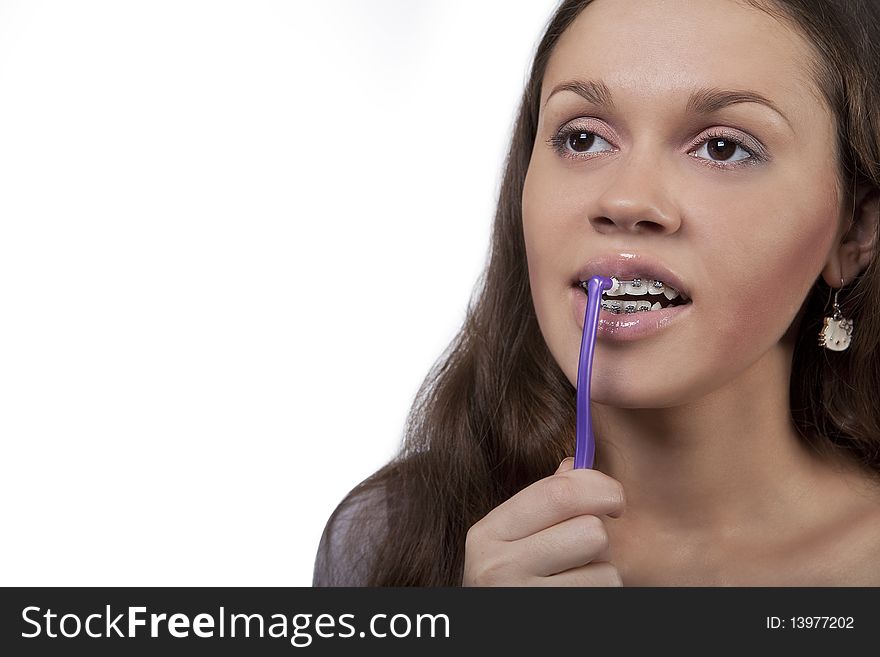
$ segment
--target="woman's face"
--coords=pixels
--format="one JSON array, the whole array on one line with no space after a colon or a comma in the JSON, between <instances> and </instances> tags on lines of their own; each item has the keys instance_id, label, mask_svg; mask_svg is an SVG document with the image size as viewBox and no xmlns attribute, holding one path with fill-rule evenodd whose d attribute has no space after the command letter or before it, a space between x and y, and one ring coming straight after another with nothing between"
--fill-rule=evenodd
<instances>
[{"instance_id":1,"label":"woman's face","mask_svg":"<svg viewBox=\"0 0 880 657\"><path fill-rule=\"evenodd\" d=\"M840 227L834 119L818 94L808 68L812 52L798 34L766 14L732 0L594 0L562 35L551 57L542 84L539 126L523 192L523 224L532 294L540 327L550 350L574 386L576 379L583 320L584 294L573 283L588 262L598 257L647 257L680 277L692 305L669 325L636 340L602 333L597 342L591 389L593 400L623 407L666 407L694 400L774 355L831 253ZM769 100L782 114L759 102L710 103L696 112L688 99L699 90L707 90L696 101L722 90L757 94ZM569 89L550 94L558 84L590 80L605 85L613 104L598 104ZM632 321L633 316L602 311L602 322ZM616 275L617 271L595 271L591 274ZM638 312L640 322L651 313Z\"/></svg>"}]
</instances>

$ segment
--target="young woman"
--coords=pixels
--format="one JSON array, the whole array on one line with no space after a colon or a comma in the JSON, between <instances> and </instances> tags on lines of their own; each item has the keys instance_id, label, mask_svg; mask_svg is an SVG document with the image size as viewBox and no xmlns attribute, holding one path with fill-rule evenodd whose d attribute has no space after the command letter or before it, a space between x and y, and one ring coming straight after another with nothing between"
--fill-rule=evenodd
<instances>
[{"instance_id":1,"label":"young woman","mask_svg":"<svg viewBox=\"0 0 880 657\"><path fill-rule=\"evenodd\" d=\"M880 585L880 257L880 6L870 0L571 0L561 3L539 45L513 133L493 231L490 261L459 335L425 380L409 417L401 454L350 492L327 522L315 564L315 585L424 586L483 585ZM585 300L578 283L596 274L617 277L635 305L647 285L651 309L615 314L610 296L602 313L591 382L596 445L595 469L572 469L576 407L575 388Z\"/></svg>"}]
</instances>

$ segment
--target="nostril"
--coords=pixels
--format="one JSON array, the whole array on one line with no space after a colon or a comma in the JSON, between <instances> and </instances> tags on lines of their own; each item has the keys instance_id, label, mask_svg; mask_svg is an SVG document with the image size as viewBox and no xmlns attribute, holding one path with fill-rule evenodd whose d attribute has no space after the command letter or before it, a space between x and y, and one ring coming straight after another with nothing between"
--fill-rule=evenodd
<instances>
[{"instance_id":1,"label":"nostril","mask_svg":"<svg viewBox=\"0 0 880 657\"><path fill-rule=\"evenodd\" d=\"M643 220L635 223L634 227L637 231L649 233L656 232L663 232L664 228L661 224L648 220Z\"/></svg>"},{"instance_id":2,"label":"nostril","mask_svg":"<svg viewBox=\"0 0 880 657\"><path fill-rule=\"evenodd\" d=\"M597 217L592 221L597 225L603 227L612 227L616 224L614 221L606 217Z\"/></svg>"}]
</instances>

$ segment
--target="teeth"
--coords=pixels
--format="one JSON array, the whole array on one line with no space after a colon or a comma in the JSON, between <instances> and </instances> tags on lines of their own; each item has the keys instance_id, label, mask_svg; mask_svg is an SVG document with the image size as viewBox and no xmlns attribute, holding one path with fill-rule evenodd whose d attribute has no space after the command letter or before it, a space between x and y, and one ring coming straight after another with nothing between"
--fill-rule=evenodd
<instances>
[{"instance_id":1,"label":"teeth","mask_svg":"<svg viewBox=\"0 0 880 657\"><path fill-rule=\"evenodd\" d=\"M647 285L642 283L641 279L633 279L633 280L622 285L626 291L626 294L635 295L643 295L647 293Z\"/></svg>"},{"instance_id":2,"label":"teeth","mask_svg":"<svg viewBox=\"0 0 880 657\"><path fill-rule=\"evenodd\" d=\"M612 276L612 287L608 290L603 292L603 297L608 298L625 295L636 296L644 296L665 294L667 298L671 300L679 296L679 292L670 286L665 285L662 281L640 278L634 278L631 280L622 280Z\"/></svg>"},{"instance_id":3,"label":"teeth","mask_svg":"<svg viewBox=\"0 0 880 657\"><path fill-rule=\"evenodd\" d=\"M652 304L648 301L619 301L615 300L611 301L606 300L601 303L602 309L617 314L626 313L631 314L637 312L648 312L663 309L659 301Z\"/></svg>"},{"instance_id":4,"label":"teeth","mask_svg":"<svg viewBox=\"0 0 880 657\"><path fill-rule=\"evenodd\" d=\"M618 300L612 298L624 295L646 297L664 295L667 300L671 301L680 297L682 301L687 302L687 297L674 288L656 280L637 277L634 277L630 280L622 280L616 277L611 276L612 287L602 293L601 309L617 314L655 311L663 308L659 301L653 303L649 300ZM587 286L584 281L581 286Z\"/></svg>"}]
</instances>

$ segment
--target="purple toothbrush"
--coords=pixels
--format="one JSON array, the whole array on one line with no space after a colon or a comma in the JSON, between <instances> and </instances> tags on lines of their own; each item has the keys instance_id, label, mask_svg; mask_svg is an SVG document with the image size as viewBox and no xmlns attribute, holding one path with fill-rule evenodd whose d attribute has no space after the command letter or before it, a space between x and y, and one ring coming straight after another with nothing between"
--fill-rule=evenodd
<instances>
[{"instance_id":1,"label":"purple toothbrush","mask_svg":"<svg viewBox=\"0 0 880 657\"><path fill-rule=\"evenodd\" d=\"M590 412L590 385L592 364L598 325L601 296L602 291L610 289L613 284L610 278L602 276L594 276L586 282L587 300L577 377L577 407L576 444L574 468L593 468L595 448Z\"/></svg>"}]
</instances>

